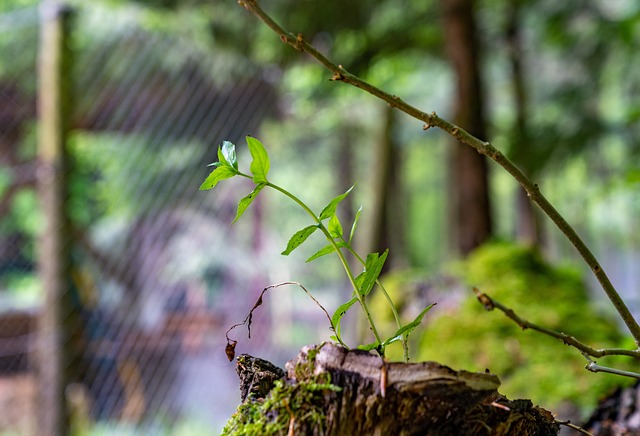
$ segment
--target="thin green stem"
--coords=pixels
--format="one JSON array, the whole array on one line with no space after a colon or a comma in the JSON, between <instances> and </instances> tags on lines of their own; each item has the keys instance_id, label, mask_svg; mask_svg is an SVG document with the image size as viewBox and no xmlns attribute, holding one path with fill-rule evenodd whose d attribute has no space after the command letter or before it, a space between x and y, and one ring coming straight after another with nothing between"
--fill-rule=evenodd
<instances>
[{"instance_id":1,"label":"thin green stem","mask_svg":"<svg viewBox=\"0 0 640 436\"><path fill-rule=\"evenodd\" d=\"M375 96L414 118L423 121L425 130L433 127L440 128L460 141L496 162L512 175L515 180L524 188L530 198L552 221L565 235L575 248L592 271L602 288L635 339L636 345L640 350L640 326L615 288L595 257L575 231L541 193L537 184L533 183L518 167L491 144L472 135L460 127L440 117L434 112L429 114L410 105L397 96L388 93L372 85L347 71L342 65L335 64L305 40L301 34L295 35L287 31L270 17L258 4L257 0L239 0L239 4L260 19L278 35L283 42L291 46L297 50L306 52L333 73L332 80L346 83L361 89Z\"/></svg>"},{"instance_id":2,"label":"thin green stem","mask_svg":"<svg viewBox=\"0 0 640 436\"><path fill-rule=\"evenodd\" d=\"M379 287L382 293L389 304L391 309L398 328L399 330L402 326L401 320L394 303L392 299L380 281L376 278L376 283ZM408 362L409 358L408 344L406 336L403 335L402 340L404 362ZM364 266L366 263L362 258L351 246L348 242L343 240L346 244L347 248L352 255Z\"/></svg>"},{"instance_id":3,"label":"thin green stem","mask_svg":"<svg viewBox=\"0 0 640 436\"><path fill-rule=\"evenodd\" d=\"M382 342L368 307L364 298L360 293L353 274L344 255L341 251L336 242L318 216L301 200L293 194L281 187L268 181L265 185L278 191L292 200L296 203L312 217L326 238L333 247L346 273L350 283L363 310L372 332L376 341L381 345ZM339 334L335 330L336 338L339 338Z\"/></svg>"}]
</instances>

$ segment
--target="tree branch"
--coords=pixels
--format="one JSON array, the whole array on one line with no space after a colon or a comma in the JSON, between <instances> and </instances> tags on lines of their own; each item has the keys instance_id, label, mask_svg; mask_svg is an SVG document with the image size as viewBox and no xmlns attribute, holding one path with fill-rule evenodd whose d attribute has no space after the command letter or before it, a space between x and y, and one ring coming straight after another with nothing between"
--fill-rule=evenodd
<instances>
[{"instance_id":1,"label":"tree branch","mask_svg":"<svg viewBox=\"0 0 640 436\"><path fill-rule=\"evenodd\" d=\"M554 223L561 230L576 249L592 271L609 299L633 336L640 350L640 327L595 257L575 231L542 194L537 186L512 162L490 143L477 138L458 126L440 117L434 112L429 114L410 105L397 96L388 93L372 85L347 71L342 65L335 64L306 41L301 34L294 35L283 28L268 15L258 4L258 0L239 0L238 3L262 21L276 33L284 43L290 45L297 50L306 52L313 57L334 74L331 80L344 82L363 90L375 96L414 118L424 122L424 130L434 127L440 128L461 142L472 147L482 154L488 157L508 171L513 177L525 190L530 198Z\"/></svg>"},{"instance_id":2,"label":"tree branch","mask_svg":"<svg viewBox=\"0 0 640 436\"><path fill-rule=\"evenodd\" d=\"M597 365L589 356L596 357L601 357L611 355L623 355L638 358L640 358L640 350L631 350L616 348L609 348L595 349L581 342L574 337L570 335L537 325L526 320L517 315L513 310L492 299L491 297L475 288L473 288L475 294L478 299L488 311L496 309L501 311L523 329L531 329L560 340L565 344L573 347L579 350L589 362L585 368L592 372L606 372L640 379L640 374L601 366Z\"/></svg>"},{"instance_id":3,"label":"tree branch","mask_svg":"<svg viewBox=\"0 0 640 436\"><path fill-rule=\"evenodd\" d=\"M623 376L640 379L640 374L632 372L609 367L602 366L593 361L588 354L583 352L583 356L587 359L588 363L584 366L588 371L596 373L599 372L603 372Z\"/></svg>"}]
</instances>

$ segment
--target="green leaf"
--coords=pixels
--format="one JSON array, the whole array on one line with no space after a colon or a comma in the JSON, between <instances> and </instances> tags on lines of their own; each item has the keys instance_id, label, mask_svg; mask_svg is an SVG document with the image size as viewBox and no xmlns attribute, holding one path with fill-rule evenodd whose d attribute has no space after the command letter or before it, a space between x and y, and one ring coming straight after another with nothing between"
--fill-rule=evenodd
<instances>
[{"instance_id":1,"label":"green leaf","mask_svg":"<svg viewBox=\"0 0 640 436\"><path fill-rule=\"evenodd\" d=\"M357 349L366 351L370 351L379 347L380 344L376 341L377 342L369 343L371 344L361 345L357 346Z\"/></svg>"},{"instance_id":2,"label":"green leaf","mask_svg":"<svg viewBox=\"0 0 640 436\"><path fill-rule=\"evenodd\" d=\"M268 155L262 143L253 137L247 136L246 138L250 153L253 159L250 166L250 170L253 176L253 179L256 184L263 183L267 183L267 177L270 167L270 163Z\"/></svg>"},{"instance_id":3,"label":"green leaf","mask_svg":"<svg viewBox=\"0 0 640 436\"><path fill-rule=\"evenodd\" d=\"M362 211L362 206L360 206L355 216L354 221L351 228L349 239L349 244L351 244L353 239L358 222Z\"/></svg>"},{"instance_id":4,"label":"green leaf","mask_svg":"<svg viewBox=\"0 0 640 436\"><path fill-rule=\"evenodd\" d=\"M238 171L238 166L236 152L234 144L228 141L223 141L222 147L219 150L219 160L223 163L223 157L227 165L230 165Z\"/></svg>"},{"instance_id":5,"label":"green leaf","mask_svg":"<svg viewBox=\"0 0 640 436\"><path fill-rule=\"evenodd\" d=\"M290 239L285 250L280 254L285 255L288 255L299 246L313 233L319 228L318 225L311 225L299 231L294 234Z\"/></svg>"},{"instance_id":6,"label":"green leaf","mask_svg":"<svg viewBox=\"0 0 640 436\"><path fill-rule=\"evenodd\" d=\"M320 220L323 220L329 218L335 214L338 205L351 191L356 185L353 185L344 193L336 197L329 202L322 211L319 217Z\"/></svg>"},{"instance_id":7,"label":"green leaf","mask_svg":"<svg viewBox=\"0 0 640 436\"><path fill-rule=\"evenodd\" d=\"M364 276L362 282L359 286L359 292L362 297L366 296L372 289L381 272L388 255L389 250L388 249L380 256L376 253L371 253L367 255L365 266Z\"/></svg>"},{"instance_id":8,"label":"green leaf","mask_svg":"<svg viewBox=\"0 0 640 436\"><path fill-rule=\"evenodd\" d=\"M222 152L220 145L217 150L218 162L210 165L221 166L231 166L229 162L227 160L225 156Z\"/></svg>"},{"instance_id":9,"label":"green leaf","mask_svg":"<svg viewBox=\"0 0 640 436\"><path fill-rule=\"evenodd\" d=\"M343 234L343 230L338 218L336 214L335 214L331 216L331 217L328 224L328 230L331 236L335 238L341 238Z\"/></svg>"},{"instance_id":10,"label":"green leaf","mask_svg":"<svg viewBox=\"0 0 640 436\"><path fill-rule=\"evenodd\" d=\"M339 337L340 333L340 321L343 316L350 308L354 304L358 301L356 296L352 298L352 299L345 303L339 306L334 313L331 318L332 324L335 328L335 332Z\"/></svg>"},{"instance_id":11,"label":"green leaf","mask_svg":"<svg viewBox=\"0 0 640 436\"><path fill-rule=\"evenodd\" d=\"M229 166L219 166L211 172L199 188L201 190L207 190L211 189L216 186L219 181L230 178L237 174L236 170Z\"/></svg>"},{"instance_id":12,"label":"green leaf","mask_svg":"<svg viewBox=\"0 0 640 436\"><path fill-rule=\"evenodd\" d=\"M403 336L407 336L421 323L424 316L436 303L433 303L426 308L410 323L398 329L394 335L382 343L383 347L397 341L402 340Z\"/></svg>"},{"instance_id":13,"label":"green leaf","mask_svg":"<svg viewBox=\"0 0 640 436\"><path fill-rule=\"evenodd\" d=\"M326 246L319 250L314 254L306 260L307 263L325 255L335 252L335 250L334 245L330 244L326 245ZM347 246L347 245L344 241L340 240L336 241L336 245L340 248L348 247Z\"/></svg>"},{"instance_id":14,"label":"green leaf","mask_svg":"<svg viewBox=\"0 0 640 436\"><path fill-rule=\"evenodd\" d=\"M232 223L235 223L243 214L249 206L253 201L259 192L264 188L265 184L264 183L256 186L252 192L248 195L240 200L238 205L237 212L236 216Z\"/></svg>"}]
</instances>

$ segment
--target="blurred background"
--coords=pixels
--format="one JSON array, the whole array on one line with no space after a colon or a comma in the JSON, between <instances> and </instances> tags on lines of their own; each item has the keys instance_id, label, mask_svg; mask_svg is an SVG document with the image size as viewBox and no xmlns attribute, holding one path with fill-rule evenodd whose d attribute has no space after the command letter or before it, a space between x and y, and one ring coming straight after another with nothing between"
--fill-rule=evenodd
<instances>
[{"instance_id":1,"label":"blurred background","mask_svg":"<svg viewBox=\"0 0 640 436\"><path fill-rule=\"evenodd\" d=\"M585 417L601 397L625 379L586 372L580 354L550 339L524 332L497 313L485 313L470 292L475 285L530 320L569 333L594 346L635 346L587 269L550 221L544 218L505 171L435 129L423 131L421 123L395 111L358 89L329 81L330 74L310 58L282 44L276 35L231 0L99 0L61 4L31 0L6 0L0 3L0 386L0 434L128 434L217 434L240 401L236 375L224 352L226 328L243 320L264 287L288 280L301 281L330 312L351 296L337 260L327 257L306 265L304 260L324 244L318 238L285 258L280 255L292 233L309 224L303 213L275 192L263 192L239 222L231 225L238 202L253 186L233 178L210 191L198 191L223 139L237 144L240 167L249 168L245 135L259 137L271 155L271 180L295 193L316 210L357 181L355 191L341 204L342 223L351 223L359 206L364 206L355 241L361 253L391 249L383 279L407 320L431 302L439 302L412 337L412 360L436 360L457 368L498 373L506 396L523 397L566 416ZM301 33L321 51L352 72L425 111L435 111L497 146L528 174L591 247L636 316L640 310L640 5L636 1L421 0L289 1L264 1L264 6L286 29ZM282 366L304 345L327 340L330 333L324 314L297 287L272 289L254 315L251 340L242 328L232 331L239 352L258 355ZM385 303L373 294L374 314L388 334L395 330ZM370 342L359 334L357 315L349 314L344 328L351 343ZM627 359L602 360L606 364L633 367Z\"/></svg>"}]
</instances>

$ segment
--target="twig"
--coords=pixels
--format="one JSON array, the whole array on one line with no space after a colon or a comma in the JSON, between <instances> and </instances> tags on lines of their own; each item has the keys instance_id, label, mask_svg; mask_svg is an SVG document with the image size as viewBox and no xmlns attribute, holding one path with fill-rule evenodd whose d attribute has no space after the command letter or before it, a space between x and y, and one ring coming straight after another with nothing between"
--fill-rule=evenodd
<instances>
[{"instance_id":1,"label":"twig","mask_svg":"<svg viewBox=\"0 0 640 436\"><path fill-rule=\"evenodd\" d=\"M640 350L631 350L616 348L609 348L595 349L581 342L574 337L530 322L520 317L511 309L494 300L486 294L474 287L473 290L479 300L487 310L497 309L501 311L523 329L531 329L542 333L560 340L567 345L572 346L580 351L589 361L586 369L593 372L606 372L636 378L640 378L640 374L611 368L603 367L596 364L588 356L601 357L609 355L622 355L640 358Z\"/></svg>"},{"instance_id":2,"label":"twig","mask_svg":"<svg viewBox=\"0 0 640 436\"><path fill-rule=\"evenodd\" d=\"M583 356L587 359L588 363L585 367L587 370L595 373L600 372L608 373L623 376L640 379L640 373L636 373L632 372L609 367L605 367L597 364L596 362L591 359L589 355L583 352Z\"/></svg>"},{"instance_id":3,"label":"twig","mask_svg":"<svg viewBox=\"0 0 640 436\"><path fill-rule=\"evenodd\" d=\"M580 433L591 436L595 436L593 434L582 428L574 424L572 424L569 420L565 421L557 420L556 418L555 422L560 425L563 425L567 427L577 431Z\"/></svg>"},{"instance_id":4,"label":"twig","mask_svg":"<svg viewBox=\"0 0 640 436\"><path fill-rule=\"evenodd\" d=\"M242 322L232 325L225 333L227 344L225 348L225 352L230 362L233 359L235 355L235 347L238 342L229 338L229 332L239 326L247 325L248 331L248 337L251 338L251 328L253 313L257 308L263 304L263 296L268 290L287 285L297 285L307 294L324 313L329 321L331 330L335 332L335 327L330 316L326 310L303 285L298 282L288 281L290 282L284 282L266 287L263 290L246 317Z\"/></svg>"},{"instance_id":5,"label":"twig","mask_svg":"<svg viewBox=\"0 0 640 436\"><path fill-rule=\"evenodd\" d=\"M344 82L361 89L375 96L414 118L424 122L424 130L434 127L441 129L453 136L461 142L472 147L482 154L496 162L512 175L517 182L524 188L530 198L554 223L565 235L585 261L594 274L602 288L635 339L636 344L640 349L640 327L597 260L576 232L541 193L537 184L533 183L520 169L489 142L478 139L460 127L440 117L434 112L428 114L408 104L397 96L388 93L372 85L347 71L342 65L336 65L303 38L302 34L295 35L287 31L276 22L259 6L257 0L239 0L238 3L262 21L276 33L284 43L292 46L297 50L306 52L317 60L325 67L333 73L331 80Z\"/></svg>"}]
</instances>

